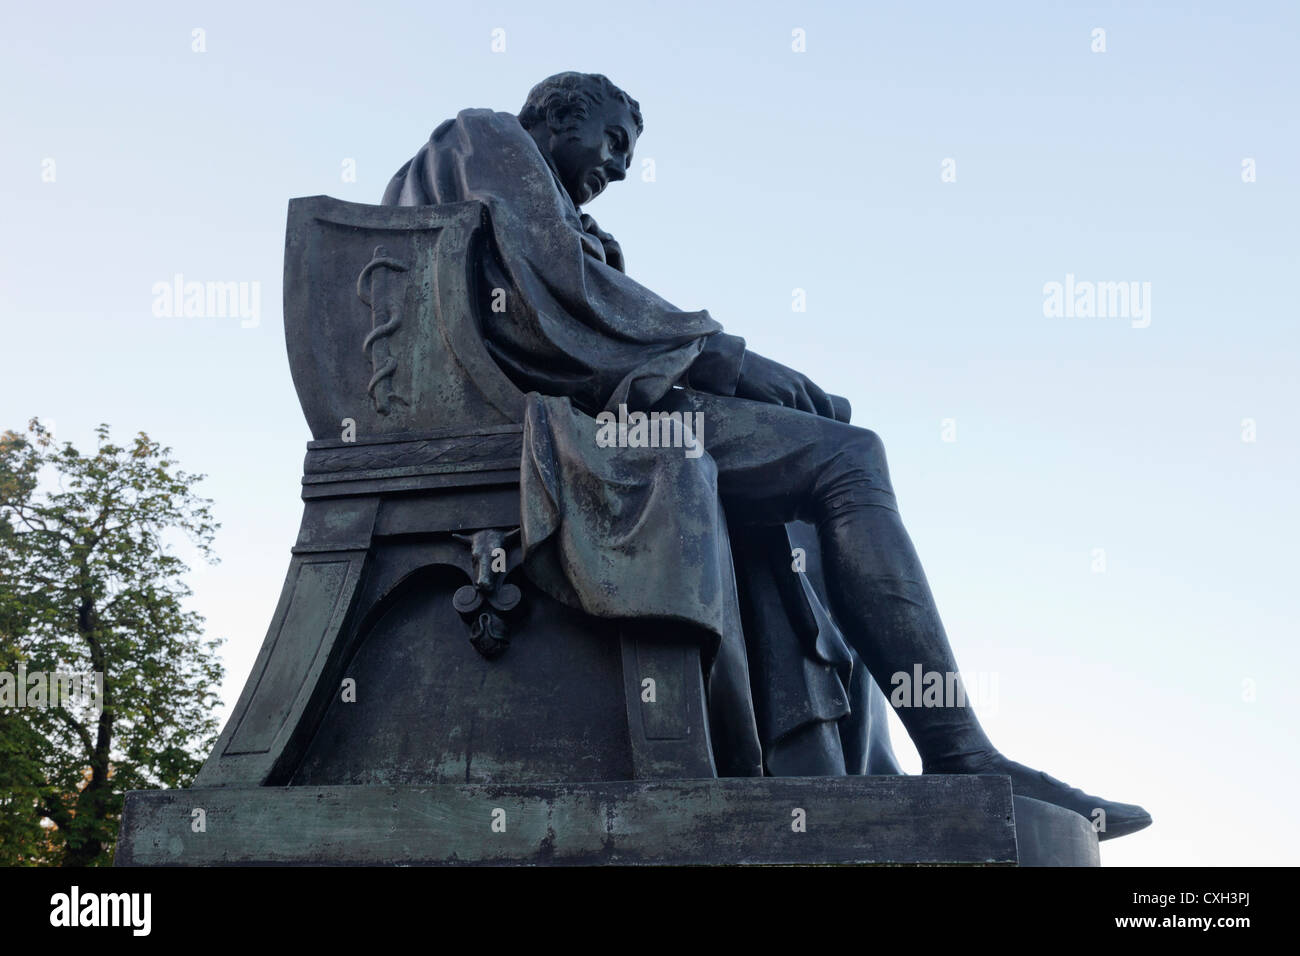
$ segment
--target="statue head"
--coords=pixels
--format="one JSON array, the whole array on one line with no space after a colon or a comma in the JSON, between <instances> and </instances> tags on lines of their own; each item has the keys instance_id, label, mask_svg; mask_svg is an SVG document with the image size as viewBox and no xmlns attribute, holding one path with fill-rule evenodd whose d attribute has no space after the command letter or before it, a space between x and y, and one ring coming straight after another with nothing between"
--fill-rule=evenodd
<instances>
[{"instance_id":1,"label":"statue head","mask_svg":"<svg viewBox=\"0 0 1300 956\"><path fill-rule=\"evenodd\" d=\"M602 75L565 72L547 78L532 89L519 115L520 124L530 132L543 154L557 171L566 191L576 205L581 206L598 196L610 182L625 179L637 138L643 130L643 121L638 103Z\"/></svg>"}]
</instances>

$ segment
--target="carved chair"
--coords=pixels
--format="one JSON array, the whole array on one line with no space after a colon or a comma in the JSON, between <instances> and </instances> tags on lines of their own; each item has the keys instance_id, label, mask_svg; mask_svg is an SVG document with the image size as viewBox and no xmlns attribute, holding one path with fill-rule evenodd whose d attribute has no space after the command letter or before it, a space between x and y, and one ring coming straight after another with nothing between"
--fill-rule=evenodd
<instances>
[{"instance_id":1,"label":"carved chair","mask_svg":"<svg viewBox=\"0 0 1300 956\"><path fill-rule=\"evenodd\" d=\"M484 207L477 203L416 207L372 206L315 196L290 201L285 259L284 324L293 380L311 432L302 478L303 518L278 606L246 687L194 786L395 785L471 782L546 782L715 777L699 649L693 643L586 616L538 592L521 572L519 474L524 396L499 369L483 345L477 311L480 253L487 238ZM645 679L655 681L655 702L641 700Z\"/></svg>"}]
</instances>

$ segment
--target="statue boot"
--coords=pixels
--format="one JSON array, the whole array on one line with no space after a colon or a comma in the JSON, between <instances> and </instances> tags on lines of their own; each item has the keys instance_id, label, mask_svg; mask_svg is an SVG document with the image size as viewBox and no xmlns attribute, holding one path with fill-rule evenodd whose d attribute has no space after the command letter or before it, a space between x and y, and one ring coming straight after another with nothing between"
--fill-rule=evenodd
<instances>
[{"instance_id":1,"label":"statue boot","mask_svg":"<svg viewBox=\"0 0 1300 956\"><path fill-rule=\"evenodd\" d=\"M847 636L865 663L894 708L922 758L924 774L997 774L1010 776L1013 793L1073 810L1092 821L1102 841L1149 827L1152 817L1140 806L1107 800L1086 793L1040 771L1008 759L992 744L962 692L956 700L941 700L938 706L917 706L911 695L899 694L896 674L938 673L945 689L952 686L948 674L960 685L956 661L918 557L889 492L855 478L853 467L844 468L823 494L819 525L830 600Z\"/></svg>"}]
</instances>

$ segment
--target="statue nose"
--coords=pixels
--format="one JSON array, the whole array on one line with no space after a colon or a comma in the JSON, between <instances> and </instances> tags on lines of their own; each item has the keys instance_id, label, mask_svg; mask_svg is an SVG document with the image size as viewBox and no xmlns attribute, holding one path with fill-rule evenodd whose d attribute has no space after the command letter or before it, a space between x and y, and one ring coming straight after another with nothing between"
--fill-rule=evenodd
<instances>
[{"instance_id":1,"label":"statue nose","mask_svg":"<svg viewBox=\"0 0 1300 956\"><path fill-rule=\"evenodd\" d=\"M622 164L614 163L609 163L603 166L609 181L619 181L626 178L626 172Z\"/></svg>"}]
</instances>

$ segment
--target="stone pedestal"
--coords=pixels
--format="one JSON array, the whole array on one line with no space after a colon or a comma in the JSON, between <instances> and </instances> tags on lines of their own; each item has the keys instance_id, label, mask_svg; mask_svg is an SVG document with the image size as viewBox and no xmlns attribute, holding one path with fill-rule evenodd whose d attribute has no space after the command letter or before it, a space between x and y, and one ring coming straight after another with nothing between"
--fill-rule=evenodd
<instances>
[{"instance_id":1,"label":"stone pedestal","mask_svg":"<svg viewBox=\"0 0 1300 956\"><path fill-rule=\"evenodd\" d=\"M388 787L233 787L128 793L116 865L588 865L855 864L1098 865L1097 840L1086 818L1037 801L1012 797L1008 778L996 776L870 776L830 778L737 778L583 783Z\"/></svg>"}]
</instances>

